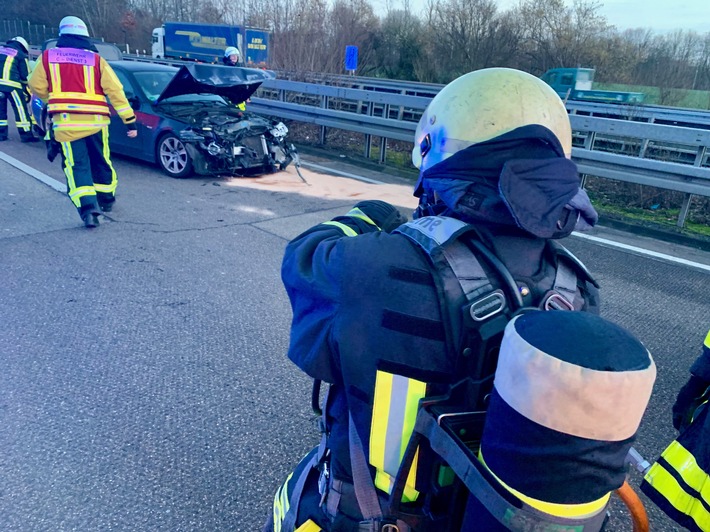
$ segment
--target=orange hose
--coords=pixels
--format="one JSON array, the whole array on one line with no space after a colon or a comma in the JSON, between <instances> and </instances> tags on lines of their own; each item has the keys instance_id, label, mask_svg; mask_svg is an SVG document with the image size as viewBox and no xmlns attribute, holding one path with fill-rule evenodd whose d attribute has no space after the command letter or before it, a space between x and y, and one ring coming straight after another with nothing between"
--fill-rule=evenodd
<instances>
[{"instance_id":1,"label":"orange hose","mask_svg":"<svg viewBox=\"0 0 710 532\"><path fill-rule=\"evenodd\" d=\"M646 511L642 502L636 493L626 480L619 489L615 490L617 494L626 506L631 516L633 524L633 532L649 532L649 523Z\"/></svg>"}]
</instances>

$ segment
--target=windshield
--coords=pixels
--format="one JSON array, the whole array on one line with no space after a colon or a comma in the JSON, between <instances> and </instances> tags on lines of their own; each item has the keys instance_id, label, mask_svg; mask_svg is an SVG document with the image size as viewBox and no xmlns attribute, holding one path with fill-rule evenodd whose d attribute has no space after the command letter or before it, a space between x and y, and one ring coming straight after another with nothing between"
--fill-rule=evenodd
<instances>
[{"instance_id":1,"label":"windshield","mask_svg":"<svg viewBox=\"0 0 710 532\"><path fill-rule=\"evenodd\" d=\"M145 71L143 72L134 72L134 77L146 96L151 102L155 102L165 88L175 75L173 71ZM170 98L170 102L191 102L200 101L220 103L225 103L221 96L210 94L189 94L176 96Z\"/></svg>"}]
</instances>

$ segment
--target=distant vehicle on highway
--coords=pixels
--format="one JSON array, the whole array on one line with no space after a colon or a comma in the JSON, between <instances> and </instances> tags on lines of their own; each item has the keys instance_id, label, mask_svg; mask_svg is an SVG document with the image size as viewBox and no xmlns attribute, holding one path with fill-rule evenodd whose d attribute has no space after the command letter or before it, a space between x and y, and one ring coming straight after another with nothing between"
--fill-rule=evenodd
<instances>
[{"instance_id":1,"label":"distant vehicle on highway","mask_svg":"<svg viewBox=\"0 0 710 532\"><path fill-rule=\"evenodd\" d=\"M637 92L609 91L593 89L593 83L595 70L590 68L553 68L542 74L541 79L550 85L564 101L571 100L607 103L630 104L638 104L644 101L645 94Z\"/></svg>"},{"instance_id":2,"label":"distant vehicle on highway","mask_svg":"<svg viewBox=\"0 0 710 532\"><path fill-rule=\"evenodd\" d=\"M246 101L264 80L274 77L272 73L264 70L193 63L177 67L136 61L115 61L109 63L121 82L127 97L137 116L138 136L134 138L126 137L124 124L112 108L109 143L113 152L157 164L167 175L177 178L187 177L193 173L207 175L211 174L253 176L285 169L298 156L295 147L286 142L288 128L281 122L239 110L235 104ZM33 114L43 133L49 126L44 106L35 99L32 106Z\"/></svg>"},{"instance_id":3,"label":"distant vehicle on highway","mask_svg":"<svg viewBox=\"0 0 710 532\"><path fill-rule=\"evenodd\" d=\"M266 68L269 63L269 32L263 29L219 24L193 23L187 22L165 22L162 26L152 31L152 57L159 59L172 59L207 62L212 63L221 63L226 47L237 47L241 54L240 64L249 67Z\"/></svg>"}]
</instances>

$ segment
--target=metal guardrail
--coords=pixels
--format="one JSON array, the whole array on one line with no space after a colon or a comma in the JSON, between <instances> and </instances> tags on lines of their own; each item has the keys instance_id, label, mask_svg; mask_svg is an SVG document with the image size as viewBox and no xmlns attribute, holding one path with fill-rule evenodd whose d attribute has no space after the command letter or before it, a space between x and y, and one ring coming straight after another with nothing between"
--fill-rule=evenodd
<instances>
[{"instance_id":1,"label":"metal guardrail","mask_svg":"<svg viewBox=\"0 0 710 532\"><path fill-rule=\"evenodd\" d=\"M651 123L571 114L570 118L578 147L574 147L572 156L582 174L651 186L685 193L677 226L684 226L693 194L710 197L710 170L708 159L710 143L710 130L697 129ZM272 98L252 98L249 109L254 112L321 126L321 139L325 139L325 128L332 127L365 134L365 154L368 158L372 137L380 137L380 162L385 160L386 138L412 142L416 121L402 119L408 110L411 118L428 106L429 98L276 79L265 81L262 93ZM686 164L660 159L671 155L679 160L685 160ZM614 153L610 150L632 152L633 155ZM391 117L393 113L399 116L395 119ZM309 104L299 103L308 100Z\"/></svg>"}]
</instances>

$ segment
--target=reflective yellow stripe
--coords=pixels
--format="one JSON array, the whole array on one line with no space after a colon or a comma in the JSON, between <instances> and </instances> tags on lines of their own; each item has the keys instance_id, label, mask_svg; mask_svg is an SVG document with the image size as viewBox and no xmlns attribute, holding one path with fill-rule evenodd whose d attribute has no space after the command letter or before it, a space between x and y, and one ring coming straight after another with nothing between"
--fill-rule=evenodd
<instances>
[{"instance_id":1,"label":"reflective yellow stripe","mask_svg":"<svg viewBox=\"0 0 710 532\"><path fill-rule=\"evenodd\" d=\"M93 68L88 66L83 66L84 77L85 87L85 92L86 96L93 95L95 92L93 84Z\"/></svg>"},{"instance_id":2,"label":"reflective yellow stripe","mask_svg":"<svg viewBox=\"0 0 710 532\"><path fill-rule=\"evenodd\" d=\"M701 530L710 530L710 514L699 500L687 493L670 472L668 472L660 463L655 463L644 477L647 482L677 510L693 519ZM702 497L707 500L707 488ZM676 471L682 476L682 472Z\"/></svg>"},{"instance_id":3,"label":"reflective yellow stripe","mask_svg":"<svg viewBox=\"0 0 710 532\"><path fill-rule=\"evenodd\" d=\"M59 86L55 88L57 89L53 91L54 98L64 99L62 98L71 99L76 99L89 102L106 102L105 96L100 94L95 94L93 91L89 94L81 92L69 92L61 91Z\"/></svg>"},{"instance_id":4,"label":"reflective yellow stripe","mask_svg":"<svg viewBox=\"0 0 710 532\"><path fill-rule=\"evenodd\" d=\"M331 225L337 227L343 231L346 236L356 236L359 234L354 230L346 225L336 221L328 221L330 222L325 222L321 225Z\"/></svg>"},{"instance_id":5,"label":"reflective yellow stripe","mask_svg":"<svg viewBox=\"0 0 710 532\"><path fill-rule=\"evenodd\" d=\"M49 68L50 76L52 84L52 92L61 91L61 75L59 65L58 63L49 63Z\"/></svg>"},{"instance_id":6,"label":"reflective yellow stripe","mask_svg":"<svg viewBox=\"0 0 710 532\"><path fill-rule=\"evenodd\" d=\"M698 464L694 456L677 441L673 441L662 454L662 456L690 487L700 493L706 502L710 503L710 482L708 482L708 473L703 470Z\"/></svg>"},{"instance_id":7,"label":"reflective yellow stripe","mask_svg":"<svg viewBox=\"0 0 710 532\"><path fill-rule=\"evenodd\" d=\"M16 82L12 80L6 79L8 80L5 79L1 80L0 85L4 85L13 88L17 89L21 89L22 88L22 84L20 82Z\"/></svg>"},{"instance_id":8,"label":"reflective yellow stripe","mask_svg":"<svg viewBox=\"0 0 710 532\"><path fill-rule=\"evenodd\" d=\"M274 532L280 532L283 520L284 520L289 508L289 500L287 495L288 489L288 484L293 475L293 472L288 475L286 480L276 493L274 499L273 513L274 523Z\"/></svg>"},{"instance_id":9,"label":"reflective yellow stripe","mask_svg":"<svg viewBox=\"0 0 710 532\"><path fill-rule=\"evenodd\" d=\"M27 116L26 110L25 103L20 97L17 92L18 91L13 91L11 94L15 104L18 115L18 119L16 122L17 127L22 129L27 133L30 129L30 123Z\"/></svg>"},{"instance_id":10,"label":"reflective yellow stripe","mask_svg":"<svg viewBox=\"0 0 710 532\"><path fill-rule=\"evenodd\" d=\"M107 126L110 122L109 117L104 115L76 114L66 113L54 114L52 119L54 130L89 129L98 129Z\"/></svg>"},{"instance_id":11,"label":"reflective yellow stripe","mask_svg":"<svg viewBox=\"0 0 710 532\"><path fill-rule=\"evenodd\" d=\"M414 427L420 399L426 395L426 383L420 381L378 370L376 378L369 446L370 464L376 468L375 485L380 489L388 493L392 490L394 480ZM418 492L414 489L418 459L418 450L406 482L402 501L409 502L416 500Z\"/></svg>"},{"instance_id":12,"label":"reflective yellow stripe","mask_svg":"<svg viewBox=\"0 0 710 532\"><path fill-rule=\"evenodd\" d=\"M295 532L320 532L322 529L315 523L309 519L295 530Z\"/></svg>"},{"instance_id":13,"label":"reflective yellow stripe","mask_svg":"<svg viewBox=\"0 0 710 532\"><path fill-rule=\"evenodd\" d=\"M6 56L3 70L2 79L8 84L15 83L11 79L11 69L14 63L14 57Z\"/></svg>"},{"instance_id":14,"label":"reflective yellow stripe","mask_svg":"<svg viewBox=\"0 0 710 532\"><path fill-rule=\"evenodd\" d=\"M479 460L493 476L500 485L519 499L530 506L542 512L559 517L568 518L582 519L596 515L605 508L611 496L611 492L606 494L601 498L591 502L576 504L562 504L543 501L529 497L507 485L490 470L484 460L481 451L479 451Z\"/></svg>"},{"instance_id":15,"label":"reflective yellow stripe","mask_svg":"<svg viewBox=\"0 0 710 532\"><path fill-rule=\"evenodd\" d=\"M710 330L709 330L704 341L704 345L706 348L710 349Z\"/></svg>"},{"instance_id":16,"label":"reflective yellow stripe","mask_svg":"<svg viewBox=\"0 0 710 532\"><path fill-rule=\"evenodd\" d=\"M111 171L111 183L108 184L94 183L96 191L105 193L114 194L117 187L117 175L113 166L112 165L110 157L109 138L109 131L107 126L101 129L103 149L102 154L105 161Z\"/></svg>"},{"instance_id":17,"label":"reflective yellow stripe","mask_svg":"<svg viewBox=\"0 0 710 532\"><path fill-rule=\"evenodd\" d=\"M360 219L371 225L375 226L379 229L375 222L362 211L358 208L353 208L347 213L347 217L348 216Z\"/></svg>"}]
</instances>

